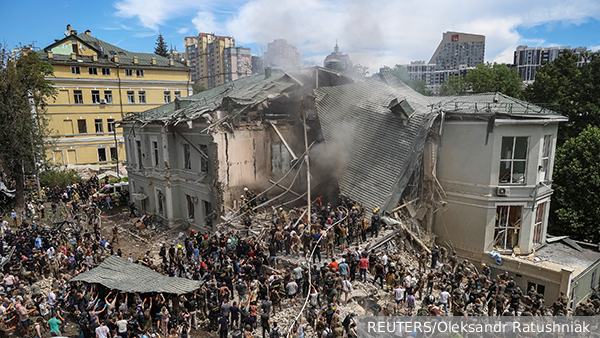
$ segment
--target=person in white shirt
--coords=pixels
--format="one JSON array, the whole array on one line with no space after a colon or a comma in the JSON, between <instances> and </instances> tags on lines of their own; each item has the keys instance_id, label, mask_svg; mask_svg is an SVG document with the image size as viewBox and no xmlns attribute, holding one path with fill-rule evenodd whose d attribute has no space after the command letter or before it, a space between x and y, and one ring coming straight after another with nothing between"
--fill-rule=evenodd
<instances>
[{"instance_id":1,"label":"person in white shirt","mask_svg":"<svg viewBox=\"0 0 600 338\"><path fill-rule=\"evenodd\" d=\"M51 246L46 252L48 256L48 259L52 259L53 256L55 252L55 249Z\"/></svg>"},{"instance_id":2,"label":"person in white shirt","mask_svg":"<svg viewBox=\"0 0 600 338\"><path fill-rule=\"evenodd\" d=\"M403 306L404 300L405 290L406 290L402 285L398 285L394 290L396 305L397 303L397 309L399 309Z\"/></svg>"},{"instance_id":3,"label":"person in white shirt","mask_svg":"<svg viewBox=\"0 0 600 338\"><path fill-rule=\"evenodd\" d=\"M48 303L50 306L54 306L56 303L56 296L53 289L47 294Z\"/></svg>"},{"instance_id":4,"label":"person in white shirt","mask_svg":"<svg viewBox=\"0 0 600 338\"><path fill-rule=\"evenodd\" d=\"M348 296L352 291L352 285L350 281L350 277L348 276L345 277L347 278L343 281L342 286L342 291L344 294L344 304L347 304L347 300Z\"/></svg>"},{"instance_id":5,"label":"person in white shirt","mask_svg":"<svg viewBox=\"0 0 600 338\"><path fill-rule=\"evenodd\" d=\"M448 312L448 299L452 296L445 290L443 290L440 294L438 304L437 302L436 306L444 305L444 308L447 315Z\"/></svg>"},{"instance_id":6,"label":"person in white shirt","mask_svg":"<svg viewBox=\"0 0 600 338\"><path fill-rule=\"evenodd\" d=\"M288 291L288 295L291 301L291 305L293 306L297 296L298 284L294 281L292 280L291 282L286 285L286 287Z\"/></svg>"},{"instance_id":7,"label":"person in white shirt","mask_svg":"<svg viewBox=\"0 0 600 338\"><path fill-rule=\"evenodd\" d=\"M387 266L388 261L388 257L386 253L382 251L382 255L381 260L384 267Z\"/></svg>"}]
</instances>

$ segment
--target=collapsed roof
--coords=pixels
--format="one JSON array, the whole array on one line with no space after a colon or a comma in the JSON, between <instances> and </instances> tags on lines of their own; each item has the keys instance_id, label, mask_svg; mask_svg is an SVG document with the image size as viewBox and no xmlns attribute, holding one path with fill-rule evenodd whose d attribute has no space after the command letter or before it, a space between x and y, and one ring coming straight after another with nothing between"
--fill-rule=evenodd
<instances>
[{"instance_id":1,"label":"collapsed roof","mask_svg":"<svg viewBox=\"0 0 600 338\"><path fill-rule=\"evenodd\" d=\"M301 109L311 118L309 111L315 109L323 138L327 146L328 158L335 162L336 175L341 194L363 204L369 209L379 208L389 212L399 200L413 173L420 165L426 139L436 117L441 114L460 115L470 114L474 117L487 119L493 128L495 118L505 116L516 119L539 119L565 121L564 117L544 108L497 93L487 93L464 96L446 97L429 97L421 95L389 73L380 72L380 81L373 79L355 79L318 66L289 73L275 73L267 79L261 74L243 78L228 84L140 113L127 117L122 123L133 122L171 124L203 118L211 125L252 112L260 119L268 119L294 112L293 102L302 101ZM264 114L267 108L277 114ZM217 111L227 113L223 115L213 113ZM277 101L283 105L274 105Z\"/></svg>"},{"instance_id":2,"label":"collapsed roof","mask_svg":"<svg viewBox=\"0 0 600 338\"><path fill-rule=\"evenodd\" d=\"M106 259L97 267L89 271L82 273L71 279L71 281L83 281L89 283L100 284L112 290L118 290L126 292L154 293L159 292L175 294L186 294L198 289L204 283L202 282L183 278L169 277L161 274L147 267L137 264L132 263L116 256L111 256Z\"/></svg>"}]
</instances>

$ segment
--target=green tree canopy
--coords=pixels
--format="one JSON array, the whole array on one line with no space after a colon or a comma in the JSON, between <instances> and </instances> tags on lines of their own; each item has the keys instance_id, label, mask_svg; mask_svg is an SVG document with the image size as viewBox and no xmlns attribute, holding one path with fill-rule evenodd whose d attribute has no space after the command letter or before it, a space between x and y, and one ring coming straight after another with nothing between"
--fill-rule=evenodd
<instances>
[{"instance_id":1,"label":"green tree canopy","mask_svg":"<svg viewBox=\"0 0 600 338\"><path fill-rule=\"evenodd\" d=\"M433 92L428 89L425 81L419 80L411 80L408 74L406 67L398 64L393 67L383 66L382 70L394 76L417 92L423 95L428 96L432 96Z\"/></svg>"},{"instance_id":2,"label":"green tree canopy","mask_svg":"<svg viewBox=\"0 0 600 338\"><path fill-rule=\"evenodd\" d=\"M76 171L71 169L72 170L47 170L39 174L40 183L46 187L53 188L57 186L61 188L65 188L66 186L71 185L75 183L81 183L82 179Z\"/></svg>"},{"instance_id":3,"label":"green tree canopy","mask_svg":"<svg viewBox=\"0 0 600 338\"><path fill-rule=\"evenodd\" d=\"M570 138L576 136L590 125L600 127L600 53L593 53L581 56L588 61L578 67L579 56L568 51L566 51L553 61L545 64L536 72L535 81L526 88L527 100L539 104L548 104L548 108L557 112L569 118L569 122L561 124L559 128L559 145L566 141Z\"/></svg>"},{"instance_id":4,"label":"green tree canopy","mask_svg":"<svg viewBox=\"0 0 600 338\"><path fill-rule=\"evenodd\" d=\"M476 93L499 92L512 97L520 99L524 99L524 93L522 87L522 81L517 71L504 64L492 63L483 63L478 65L473 69L469 70L466 76L462 77L451 77L441 85L440 95L444 96L455 95L464 95L468 93Z\"/></svg>"},{"instance_id":5,"label":"green tree canopy","mask_svg":"<svg viewBox=\"0 0 600 338\"><path fill-rule=\"evenodd\" d=\"M17 47L20 52L13 56L8 54L0 44L0 127L0 164L4 170L5 178L14 183L17 190L16 201L18 207L23 206L24 190L24 175L38 172L36 166L44 159L46 145L44 139L49 133L45 110L48 100L56 95L56 91L45 77L53 75L53 67L48 63L43 63L36 52L27 47Z\"/></svg>"},{"instance_id":6,"label":"green tree canopy","mask_svg":"<svg viewBox=\"0 0 600 338\"><path fill-rule=\"evenodd\" d=\"M600 227L597 222L600 218L600 206L598 202L600 198L600 128L593 126L588 126L583 132L567 141L562 147L558 148L556 152L553 179L554 194L552 204L551 222L549 228L549 232L554 235L566 235L579 240L590 240L594 243L600 242Z\"/></svg>"},{"instance_id":7,"label":"green tree canopy","mask_svg":"<svg viewBox=\"0 0 600 338\"><path fill-rule=\"evenodd\" d=\"M167 45L163 37L159 32L159 36L157 38L154 53L155 54L165 57L168 57L169 53Z\"/></svg>"}]
</instances>

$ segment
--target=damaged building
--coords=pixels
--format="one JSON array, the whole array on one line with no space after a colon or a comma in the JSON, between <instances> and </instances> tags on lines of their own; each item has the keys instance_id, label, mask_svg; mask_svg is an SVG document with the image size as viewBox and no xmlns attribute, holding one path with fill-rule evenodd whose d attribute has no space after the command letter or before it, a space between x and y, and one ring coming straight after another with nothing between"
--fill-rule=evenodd
<instances>
[{"instance_id":1,"label":"damaged building","mask_svg":"<svg viewBox=\"0 0 600 338\"><path fill-rule=\"evenodd\" d=\"M355 79L325 68L315 67L289 73L277 72L254 75L126 118L122 122L128 155L128 169L132 198L143 212L154 214L171 225L186 221L195 228L208 230L237 212L245 186L256 193L268 190L259 200L256 208L303 204L318 197L333 201L342 196L363 204L369 214L374 208L399 221L417 237L427 236L460 257L495 267L494 275L507 270L522 289L534 287L549 300L555 300L561 291L573 295L574 303L583 300L596 283L600 254L592 247L577 244L567 238L551 238L546 233L551 194L552 170L558 124L568 119L548 110L495 92L462 97L427 97L419 94L389 74L382 73L380 79ZM550 253L561 250L576 250L582 258L576 261L561 259ZM495 250L501 255L501 267L488 255Z\"/></svg>"}]
</instances>

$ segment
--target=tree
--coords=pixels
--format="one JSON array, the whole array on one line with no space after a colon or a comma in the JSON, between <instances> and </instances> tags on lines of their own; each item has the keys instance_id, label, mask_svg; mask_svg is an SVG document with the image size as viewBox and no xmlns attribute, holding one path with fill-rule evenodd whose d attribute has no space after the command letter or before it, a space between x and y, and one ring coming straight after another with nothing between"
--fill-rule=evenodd
<instances>
[{"instance_id":1,"label":"tree","mask_svg":"<svg viewBox=\"0 0 600 338\"><path fill-rule=\"evenodd\" d=\"M444 96L453 95L464 95L467 93L476 93L499 92L512 97L520 99L524 99L524 93L522 87L522 82L517 71L503 64L492 63L483 63L478 65L473 69L469 70L466 76L452 76L442 84L440 91L440 95Z\"/></svg>"},{"instance_id":2,"label":"tree","mask_svg":"<svg viewBox=\"0 0 600 338\"><path fill-rule=\"evenodd\" d=\"M600 128L593 126L589 126L576 137L572 138L556 151L553 180L554 195L552 205L551 220L549 230L553 235L566 235L579 240L589 240L593 243L600 243L600 228L597 223L600 218L600 208L597 203L600 198Z\"/></svg>"},{"instance_id":3,"label":"tree","mask_svg":"<svg viewBox=\"0 0 600 338\"><path fill-rule=\"evenodd\" d=\"M24 179L26 174L36 173L38 164L45 156L45 150L47 146L44 139L49 133L45 110L48 100L56 95L56 91L45 77L53 75L53 67L48 63L43 63L36 52L29 47L18 47L19 52L13 56L9 55L0 44L0 127L0 163L8 179L14 181L16 190L16 201L17 207L22 207L24 200Z\"/></svg>"},{"instance_id":4,"label":"tree","mask_svg":"<svg viewBox=\"0 0 600 338\"><path fill-rule=\"evenodd\" d=\"M197 94L201 92L206 91L207 89L202 83L200 80L196 80L192 86L193 92L193 94Z\"/></svg>"},{"instance_id":5,"label":"tree","mask_svg":"<svg viewBox=\"0 0 600 338\"><path fill-rule=\"evenodd\" d=\"M159 35L156 41L156 46L154 51L154 55L155 54L165 57L168 57L169 53L167 45L163 38L162 34L159 33Z\"/></svg>"},{"instance_id":6,"label":"tree","mask_svg":"<svg viewBox=\"0 0 600 338\"><path fill-rule=\"evenodd\" d=\"M590 125L600 127L600 53L583 54L582 57L589 62L584 62L578 67L579 56L568 51L566 51L553 61L542 65L536 73L535 82L526 88L526 94L529 101L539 104L545 104L548 108L569 118L569 123L562 123L559 127L558 145L562 144L570 138L576 136Z\"/></svg>"},{"instance_id":7,"label":"tree","mask_svg":"<svg viewBox=\"0 0 600 338\"><path fill-rule=\"evenodd\" d=\"M53 188L58 185L61 188L67 188L65 187L74 183L81 183L82 179L79 175L75 170L71 169L72 170L47 170L39 174L39 178L42 185L48 187Z\"/></svg>"},{"instance_id":8,"label":"tree","mask_svg":"<svg viewBox=\"0 0 600 338\"><path fill-rule=\"evenodd\" d=\"M428 96L432 96L433 92L427 88L425 81L419 80L411 80L408 74L408 72L405 66L399 65L398 64L391 68L387 66L384 66L381 71L386 72L394 76L417 92L423 95Z\"/></svg>"}]
</instances>

